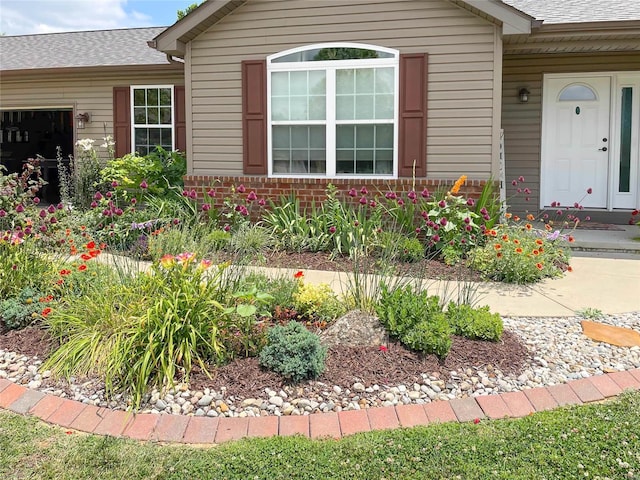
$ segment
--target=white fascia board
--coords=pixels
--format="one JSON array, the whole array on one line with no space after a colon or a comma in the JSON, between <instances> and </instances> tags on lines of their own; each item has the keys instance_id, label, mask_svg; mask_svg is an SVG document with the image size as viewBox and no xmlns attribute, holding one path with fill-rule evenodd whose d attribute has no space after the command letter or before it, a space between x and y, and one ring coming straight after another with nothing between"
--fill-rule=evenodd
<instances>
[{"instance_id":1,"label":"white fascia board","mask_svg":"<svg viewBox=\"0 0 640 480\"><path fill-rule=\"evenodd\" d=\"M531 27L533 18L506 5L500 1L490 0L462 0L467 4L485 13L490 16L499 20L503 23L503 35L527 34L531 34Z\"/></svg>"}]
</instances>

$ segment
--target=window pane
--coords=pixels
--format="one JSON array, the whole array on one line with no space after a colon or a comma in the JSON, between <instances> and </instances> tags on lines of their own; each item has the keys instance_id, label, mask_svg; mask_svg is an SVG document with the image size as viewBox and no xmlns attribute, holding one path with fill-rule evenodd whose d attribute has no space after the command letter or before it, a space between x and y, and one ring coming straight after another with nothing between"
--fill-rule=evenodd
<instances>
[{"instance_id":1,"label":"window pane","mask_svg":"<svg viewBox=\"0 0 640 480\"><path fill-rule=\"evenodd\" d=\"M620 154L619 165L619 179L618 192L630 192L631 151L632 131L632 118L633 100L632 95L633 91L633 87L622 87L621 112Z\"/></svg>"},{"instance_id":2,"label":"window pane","mask_svg":"<svg viewBox=\"0 0 640 480\"><path fill-rule=\"evenodd\" d=\"M290 72L290 95L307 95L307 71L299 71L297 72Z\"/></svg>"},{"instance_id":3,"label":"window pane","mask_svg":"<svg viewBox=\"0 0 640 480\"><path fill-rule=\"evenodd\" d=\"M271 92L272 96L283 95L289 95L289 82L288 78L289 74L288 72L272 72Z\"/></svg>"},{"instance_id":4,"label":"window pane","mask_svg":"<svg viewBox=\"0 0 640 480\"><path fill-rule=\"evenodd\" d=\"M278 121L289 120L289 99L280 97L278 98L272 98L271 109L271 114L272 120Z\"/></svg>"},{"instance_id":5,"label":"window pane","mask_svg":"<svg viewBox=\"0 0 640 480\"><path fill-rule=\"evenodd\" d=\"M338 95L349 94L355 93L355 69L341 69L336 71L336 92Z\"/></svg>"},{"instance_id":6,"label":"window pane","mask_svg":"<svg viewBox=\"0 0 640 480\"><path fill-rule=\"evenodd\" d=\"M324 126L313 126L309 127L310 133L310 139L309 144L310 148L315 148L326 149L326 139L325 137L326 131Z\"/></svg>"},{"instance_id":7,"label":"window pane","mask_svg":"<svg viewBox=\"0 0 640 480\"><path fill-rule=\"evenodd\" d=\"M171 108L169 107L161 107L160 110L160 123L165 125L170 124L172 123L171 118Z\"/></svg>"},{"instance_id":8,"label":"window pane","mask_svg":"<svg viewBox=\"0 0 640 480\"><path fill-rule=\"evenodd\" d=\"M376 95L375 100L375 119L393 119L394 113L394 96L391 94L384 94L380 95Z\"/></svg>"},{"instance_id":9,"label":"window pane","mask_svg":"<svg viewBox=\"0 0 640 480\"><path fill-rule=\"evenodd\" d=\"M391 161L376 161L375 168L375 174L382 175L389 175L393 173L393 162Z\"/></svg>"},{"instance_id":10,"label":"window pane","mask_svg":"<svg viewBox=\"0 0 640 480\"><path fill-rule=\"evenodd\" d=\"M144 108L134 108L134 123L137 124L145 124L147 123L146 118L146 109Z\"/></svg>"},{"instance_id":11,"label":"window pane","mask_svg":"<svg viewBox=\"0 0 640 480\"><path fill-rule=\"evenodd\" d=\"M309 120L326 120L326 101L324 96L310 96L309 99Z\"/></svg>"},{"instance_id":12,"label":"window pane","mask_svg":"<svg viewBox=\"0 0 640 480\"><path fill-rule=\"evenodd\" d=\"M584 101L597 100L597 96L595 92L589 87L584 85L570 85L563 89L559 96L559 101L578 101L576 100Z\"/></svg>"},{"instance_id":13,"label":"window pane","mask_svg":"<svg viewBox=\"0 0 640 480\"><path fill-rule=\"evenodd\" d=\"M375 92L378 94L384 93L393 94L394 92L394 68L376 68L375 71Z\"/></svg>"},{"instance_id":14,"label":"window pane","mask_svg":"<svg viewBox=\"0 0 640 480\"><path fill-rule=\"evenodd\" d=\"M308 120L308 110L307 99L306 95L301 97L290 97L290 120Z\"/></svg>"},{"instance_id":15,"label":"window pane","mask_svg":"<svg viewBox=\"0 0 640 480\"><path fill-rule=\"evenodd\" d=\"M393 139L394 129L393 125L376 125L376 148L393 148Z\"/></svg>"},{"instance_id":16,"label":"window pane","mask_svg":"<svg viewBox=\"0 0 640 480\"><path fill-rule=\"evenodd\" d=\"M147 123L150 124L158 124L159 122L159 108L157 107L151 107L147 109Z\"/></svg>"},{"instance_id":17,"label":"window pane","mask_svg":"<svg viewBox=\"0 0 640 480\"><path fill-rule=\"evenodd\" d=\"M312 48L298 52L285 55L272 60L273 63L296 62L319 61L342 60L373 58L392 58L394 54L382 51L366 49L345 47L330 47L328 48Z\"/></svg>"},{"instance_id":18,"label":"window pane","mask_svg":"<svg viewBox=\"0 0 640 480\"><path fill-rule=\"evenodd\" d=\"M356 91L358 94L367 93L374 93L374 69L356 69Z\"/></svg>"},{"instance_id":19,"label":"window pane","mask_svg":"<svg viewBox=\"0 0 640 480\"><path fill-rule=\"evenodd\" d=\"M373 104L374 96L372 95L357 95L356 99L355 120L374 119L374 102Z\"/></svg>"},{"instance_id":20,"label":"window pane","mask_svg":"<svg viewBox=\"0 0 640 480\"><path fill-rule=\"evenodd\" d=\"M355 127L350 125L337 125L336 128L336 144L337 148L354 148L355 144Z\"/></svg>"},{"instance_id":21,"label":"window pane","mask_svg":"<svg viewBox=\"0 0 640 480\"><path fill-rule=\"evenodd\" d=\"M278 125L272 127L272 143L273 169L274 173L294 173L298 174L311 173L319 173L324 174L326 170L326 150L325 127L321 125L305 126L307 125L291 126Z\"/></svg>"},{"instance_id":22,"label":"window pane","mask_svg":"<svg viewBox=\"0 0 640 480\"><path fill-rule=\"evenodd\" d=\"M160 130L159 128L160 134L160 141L159 145L163 147L165 149L170 151L172 148L172 130L167 128L161 128Z\"/></svg>"},{"instance_id":23,"label":"window pane","mask_svg":"<svg viewBox=\"0 0 640 480\"><path fill-rule=\"evenodd\" d=\"M308 148L309 144L309 136L308 127L304 126L295 126L291 127L290 126L291 144L292 148Z\"/></svg>"},{"instance_id":24,"label":"window pane","mask_svg":"<svg viewBox=\"0 0 640 480\"><path fill-rule=\"evenodd\" d=\"M147 92L147 105L150 106L155 106L159 105L159 102L158 89L148 89Z\"/></svg>"},{"instance_id":25,"label":"window pane","mask_svg":"<svg viewBox=\"0 0 640 480\"><path fill-rule=\"evenodd\" d=\"M326 72L322 70L315 71L313 70L309 72L309 93L315 95L326 95Z\"/></svg>"},{"instance_id":26,"label":"window pane","mask_svg":"<svg viewBox=\"0 0 640 480\"><path fill-rule=\"evenodd\" d=\"M135 128L135 145L147 145L148 143L148 129L144 128Z\"/></svg>"},{"instance_id":27,"label":"window pane","mask_svg":"<svg viewBox=\"0 0 640 480\"><path fill-rule=\"evenodd\" d=\"M143 106L146 104L145 97L145 90L143 89L134 89L134 106Z\"/></svg>"},{"instance_id":28,"label":"window pane","mask_svg":"<svg viewBox=\"0 0 640 480\"><path fill-rule=\"evenodd\" d=\"M164 89L160 89L160 105L163 106L170 106L171 104L171 89L167 88L162 88Z\"/></svg>"},{"instance_id":29,"label":"window pane","mask_svg":"<svg viewBox=\"0 0 640 480\"><path fill-rule=\"evenodd\" d=\"M354 105L355 97L351 95L343 95L339 96L336 96L336 120L354 120Z\"/></svg>"},{"instance_id":30,"label":"window pane","mask_svg":"<svg viewBox=\"0 0 640 480\"><path fill-rule=\"evenodd\" d=\"M149 144L150 146L161 145L160 136L160 129L154 128L150 129L149 130Z\"/></svg>"},{"instance_id":31,"label":"window pane","mask_svg":"<svg viewBox=\"0 0 640 480\"><path fill-rule=\"evenodd\" d=\"M285 126L273 126L272 133L272 145L274 149L283 148L290 148L289 127Z\"/></svg>"},{"instance_id":32,"label":"window pane","mask_svg":"<svg viewBox=\"0 0 640 480\"><path fill-rule=\"evenodd\" d=\"M372 148L374 145L374 125L357 125L356 128L356 148Z\"/></svg>"}]
</instances>

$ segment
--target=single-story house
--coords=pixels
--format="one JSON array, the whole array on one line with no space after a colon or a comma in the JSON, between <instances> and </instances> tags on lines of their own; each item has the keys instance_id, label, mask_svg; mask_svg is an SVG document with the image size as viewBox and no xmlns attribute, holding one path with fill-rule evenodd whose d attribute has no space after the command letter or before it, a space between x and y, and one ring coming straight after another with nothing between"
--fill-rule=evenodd
<instances>
[{"instance_id":1,"label":"single-story house","mask_svg":"<svg viewBox=\"0 0 640 480\"><path fill-rule=\"evenodd\" d=\"M188 166L186 184L195 187L241 184L271 197L294 190L304 200L322 197L329 182L343 189L365 185L372 189L434 188L467 174L466 193L477 193L487 179L501 180L509 202L516 211L532 211L580 202L593 218L624 222L640 202L640 2L631 0L255 0L209 0L170 28L85 32L0 38L0 98L3 126L25 111L69 112L65 121L74 139L115 134L117 154L148 148L157 143L186 151ZM511 180L523 176L526 182L512 185Z\"/></svg>"}]
</instances>

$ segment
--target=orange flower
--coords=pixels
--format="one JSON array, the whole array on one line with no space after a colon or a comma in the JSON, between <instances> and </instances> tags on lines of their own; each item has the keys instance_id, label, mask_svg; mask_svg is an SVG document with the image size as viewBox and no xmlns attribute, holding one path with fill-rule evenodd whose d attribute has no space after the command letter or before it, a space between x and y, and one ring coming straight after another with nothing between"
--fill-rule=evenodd
<instances>
[{"instance_id":1,"label":"orange flower","mask_svg":"<svg viewBox=\"0 0 640 480\"><path fill-rule=\"evenodd\" d=\"M451 190L451 194L455 194L459 192L460 188L464 183L466 181L467 177L466 175L463 175L459 177L459 178L454 184L454 185Z\"/></svg>"},{"instance_id":2,"label":"orange flower","mask_svg":"<svg viewBox=\"0 0 640 480\"><path fill-rule=\"evenodd\" d=\"M106 243L100 243L99 247L102 251L103 250L106 248Z\"/></svg>"},{"instance_id":3,"label":"orange flower","mask_svg":"<svg viewBox=\"0 0 640 480\"><path fill-rule=\"evenodd\" d=\"M69 228L68 228L66 229L65 230L65 235L68 236L69 236L71 232Z\"/></svg>"},{"instance_id":4,"label":"orange flower","mask_svg":"<svg viewBox=\"0 0 640 480\"><path fill-rule=\"evenodd\" d=\"M514 217L513 215L513 220L516 222L520 221L520 217L516 215Z\"/></svg>"},{"instance_id":5,"label":"orange flower","mask_svg":"<svg viewBox=\"0 0 640 480\"><path fill-rule=\"evenodd\" d=\"M503 234L505 235L501 235L503 236L501 237L503 241L508 241L509 239L508 235L507 234Z\"/></svg>"},{"instance_id":6,"label":"orange flower","mask_svg":"<svg viewBox=\"0 0 640 480\"><path fill-rule=\"evenodd\" d=\"M525 227L527 230L531 230L532 229L532 225L528 223L525 226Z\"/></svg>"},{"instance_id":7,"label":"orange flower","mask_svg":"<svg viewBox=\"0 0 640 480\"><path fill-rule=\"evenodd\" d=\"M519 254L523 252L522 248L519 247L515 249L515 253Z\"/></svg>"},{"instance_id":8,"label":"orange flower","mask_svg":"<svg viewBox=\"0 0 640 480\"><path fill-rule=\"evenodd\" d=\"M528 214L526 218L528 219L526 220L533 221L535 217L533 216L535 215L529 214Z\"/></svg>"},{"instance_id":9,"label":"orange flower","mask_svg":"<svg viewBox=\"0 0 640 480\"><path fill-rule=\"evenodd\" d=\"M83 225L79 228L83 231L86 230L86 226Z\"/></svg>"},{"instance_id":10,"label":"orange flower","mask_svg":"<svg viewBox=\"0 0 640 480\"><path fill-rule=\"evenodd\" d=\"M87 254L82 254L81 257L81 259L86 261L91 259L92 258L91 255Z\"/></svg>"},{"instance_id":11,"label":"orange flower","mask_svg":"<svg viewBox=\"0 0 640 480\"><path fill-rule=\"evenodd\" d=\"M536 239L535 243L538 245L543 245L543 241L540 239Z\"/></svg>"},{"instance_id":12,"label":"orange flower","mask_svg":"<svg viewBox=\"0 0 640 480\"><path fill-rule=\"evenodd\" d=\"M78 268L79 271L85 271L87 268L86 264L81 264Z\"/></svg>"},{"instance_id":13,"label":"orange flower","mask_svg":"<svg viewBox=\"0 0 640 480\"><path fill-rule=\"evenodd\" d=\"M541 254L544 250L543 249L543 248L544 247L539 247L538 250Z\"/></svg>"},{"instance_id":14,"label":"orange flower","mask_svg":"<svg viewBox=\"0 0 640 480\"><path fill-rule=\"evenodd\" d=\"M500 250L502 247L502 245L500 244L495 244L494 247L496 250Z\"/></svg>"},{"instance_id":15,"label":"orange flower","mask_svg":"<svg viewBox=\"0 0 640 480\"><path fill-rule=\"evenodd\" d=\"M500 252L498 252L496 256L498 258L502 258L503 256L504 255Z\"/></svg>"},{"instance_id":16,"label":"orange flower","mask_svg":"<svg viewBox=\"0 0 640 480\"><path fill-rule=\"evenodd\" d=\"M568 266L567 270L568 272L572 272L573 270L574 269L570 266Z\"/></svg>"},{"instance_id":17,"label":"orange flower","mask_svg":"<svg viewBox=\"0 0 640 480\"><path fill-rule=\"evenodd\" d=\"M537 263L536 266L539 270L542 270L543 268L543 264L541 263Z\"/></svg>"},{"instance_id":18,"label":"orange flower","mask_svg":"<svg viewBox=\"0 0 640 480\"><path fill-rule=\"evenodd\" d=\"M68 275L72 272L71 271L67 269L64 269L59 272L62 276Z\"/></svg>"},{"instance_id":19,"label":"orange flower","mask_svg":"<svg viewBox=\"0 0 640 480\"><path fill-rule=\"evenodd\" d=\"M551 231L552 229L551 225L547 224L546 223L545 228L547 231Z\"/></svg>"},{"instance_id":20,"label":"orange flower","mask_svg":"<svg viewBox=\"0 0 640 480\"><path fill-rule=\"evenodd\" d=\"M575 241L574 237L570 235L568 238L568 240L571 244L572 243Z\"/></svg>"},{"instance_id":21,"label":"orange flower","mask_svg":"<svg viewBox=\"0 0 640 480\"><path fill-rule=\"evenodd\" d=\"M45 317L46 317L51 313L52 309L48 307L44 309L43 310L41 313L42 316Z\"/></svg>"},{"instance_id":22,"label":"orange flower","mask_svg":"<svg viewBox=\"0 0 640 480\"><path fill-rule=\"evenodd\" d=\"M71 246L71 247L70 251L71 255L76 255L77 253L77 248L75 246Z\"/></svg>"},{"instance_id":23,"label":"orange flower","mask_svg":"<svg viewBox=\"0 0 640 480\"><path fill-rule=\"evenodd\" d=\"M494 237L498 236L497 235L497 232L496 231L492 229L492 230L489 231L489 234Z\"/></svg>"},{"instance_id":24,"label":"orange flower","mask_svg":"<svg viewBox=\"0 0 640 480\"><path fill-rule=\"evenodd\" d=\"M515 245L519 245L520 243L521 242L517 239L514 239L513 242Z\"/></svg>"},{"instance_id":25,"label":"orange flower","mask_svg":"<svg viewBox=\"0 0 640 480\"><path fill-rule=\"evenodd\" d=\"M294 278L299 279L303 277L304 275L303 271L299 271L294 274Z\"/></svg>"},{"instance_id":26,"label":"orange flower","mask_svg":"<svg viewBox=\"0 0 640 480\"><path fill-rule=\"evenodd\" d=\"M505 218L509 219L513 216L512 215L511 213L505 213Z\"/></svg>"},{"instance_id":27,"label":"orange flower","mask_svg":"<svg viewBox=\"0 0 640 480\"><path fill-rule=\"evenodd\" d=\"M533 255L539 255L539 250L534 250L532 251Z\"/></svg>"}]
</instances>

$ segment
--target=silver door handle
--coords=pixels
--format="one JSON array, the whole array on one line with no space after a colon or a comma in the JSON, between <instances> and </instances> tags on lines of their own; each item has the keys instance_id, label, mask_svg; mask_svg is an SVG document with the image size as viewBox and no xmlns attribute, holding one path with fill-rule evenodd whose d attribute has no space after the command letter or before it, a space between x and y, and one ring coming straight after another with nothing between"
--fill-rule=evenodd
<instances>
[{"instance_id":1,"label":"silver door handle","mask_svg":"<svg viewBox=\"0 0 640 480\"><path fill-rule=\"evenodd\" d=\"M606 152L608 150L607 147L603 147L598 150L601 151Z\"/></svg>"}]
</instances>

